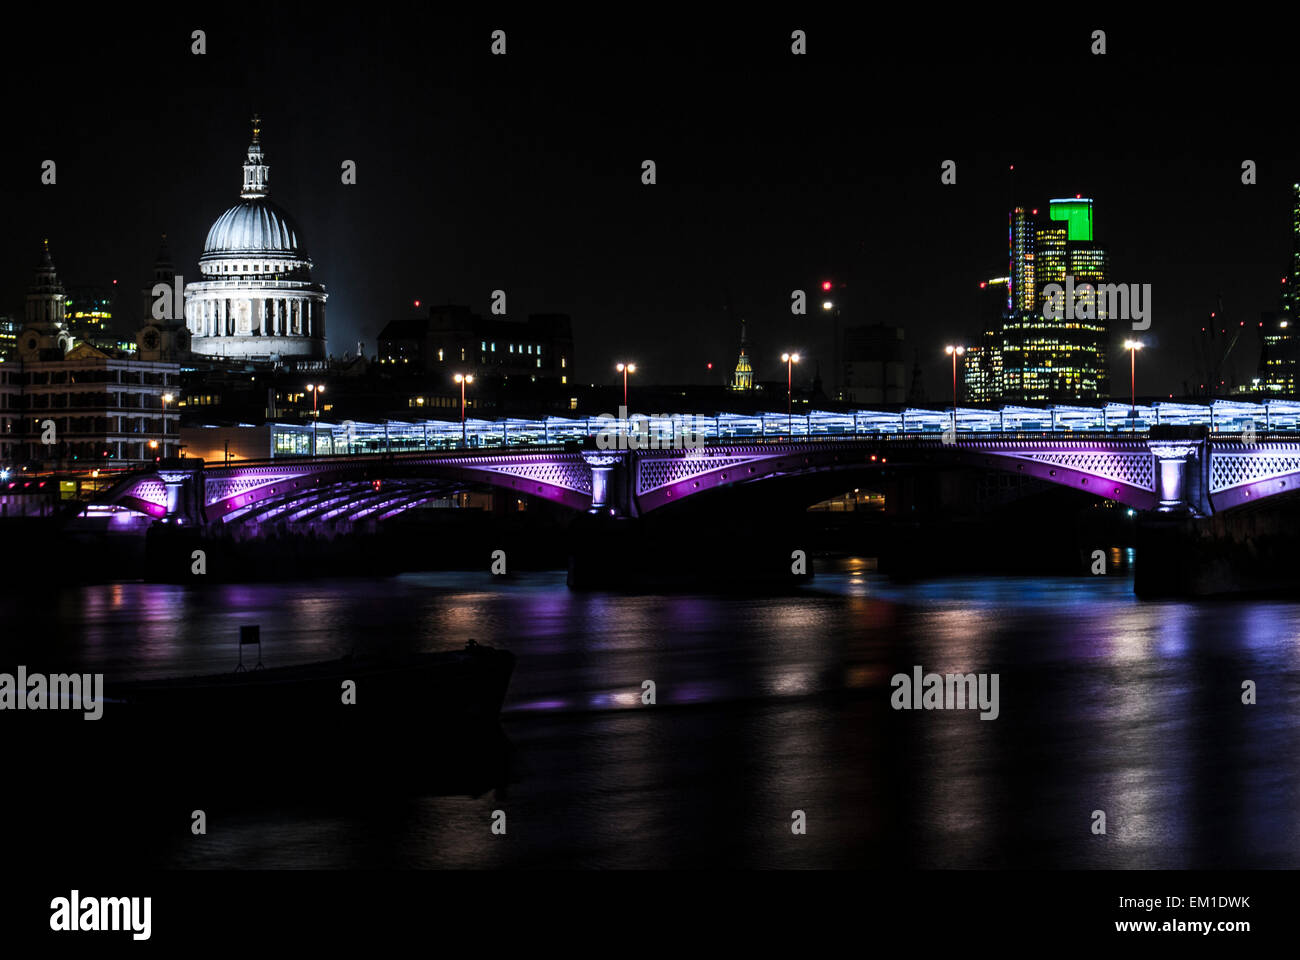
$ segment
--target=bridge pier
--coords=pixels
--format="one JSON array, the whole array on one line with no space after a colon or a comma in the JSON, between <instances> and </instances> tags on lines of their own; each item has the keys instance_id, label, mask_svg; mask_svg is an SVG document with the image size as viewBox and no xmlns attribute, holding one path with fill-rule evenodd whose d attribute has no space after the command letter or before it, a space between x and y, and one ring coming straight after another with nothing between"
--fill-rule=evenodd
<instances>
[{"instance_id":1,"label":"bridge pier","mask_svg":"<svg viewBox=\"0 0 1300 960\"><path fill-rule=\"evenodd\" d=\"M1156 472L1155 479L1159 513L1199 517L1212 515L1213 509L1208 496L1208 480L1209 458L1207 448L1207 427L1155 426L1150 431L1148 446L1155 460Z\"/></svg>"},{"instance_id":2,"label":"bridge pier","mask_svg":"<svg viewBox=\"0 0 1300 960\"><path fill-rule=\"evenodd\" d=\"M166 487L165 515L152 525L145 535L145 567L147 579L154 582L186 582L195 578L196 551L202 551L202 567L207 568L209 551L204 534L204 520L205 482L203 474L204 461L200 458L167 458L160 462L156 473Z\"/></svg>"},{"instance_id":3,"label":"bridge pier","mask_svg":"<svg viewBox=\"0 0 1300 960\"><path fill-rule=\"evenodd\" d=\"M1143 599L1202 597L1259 594L1295 596L1300 593L1300 559L1293 547L1300 538L1300 508L1290 503L1279 503L1247 511L1229 511L1208 517L1148 515L1138 518L1134 593Z\"/></svg>"},{"instance_id":4,"label":"bridge pier","mask_svg":"<svg viewBox=\"0 0 1300 960\"><path fill-rule=\"evenodd\" d=\"M166 512L161 522L183 526L198 526L202 523L203 501L203 475L204 460L197 458L169 458L161 461L157 472L166 489Z\"/></svg>"},{"instance_id":5,"label":"bridge pier","mask_svg":"<svg viewBox=\"0 0 1300 960\"><path fill-rule=\"evenodd\" d=\"M635 501L631 494L631 476L634 471L633 458L628 450L616 450L584 449L581 456L591 471L591 504L587 512L591 514L603 514L616 517L636 516Z\"/></svg>"}]
</instances>

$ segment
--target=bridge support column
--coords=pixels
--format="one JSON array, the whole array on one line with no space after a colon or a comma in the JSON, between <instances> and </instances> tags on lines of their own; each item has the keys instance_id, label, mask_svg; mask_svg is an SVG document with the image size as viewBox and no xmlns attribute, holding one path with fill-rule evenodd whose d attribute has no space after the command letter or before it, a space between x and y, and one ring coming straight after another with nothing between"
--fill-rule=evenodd
<instances>
[{"instance_id":1,"label":"bridge support column","mask_svg":"<svg viewBox=\"0 0 1300 960\"><path fill-rule=\"evenodd\" d=\"M625 516L632 512L629 508L626 473L628 465L628 452L615 450L583 450L582 455L592 474L592 500L588 513L599 513L617 516Z\"/></svg>"},{"instance_id":2,"label":"bridge support column","mask_svg":"<svg viewBox=\"0 0 1300 960\"><path fill-rule=\"evenodd\" d=\"M160 462L156 473L166 487L166 515L151 526L146 535L145 548L145 578L154 582L187 582L195 579L195 550L203 550L205 572L200 582L216 574L219 565L213 556L210 563L203 529L205 490L202 458L169 458Z\"/></svg>"},{"instance_id":3,"label":"bridge support column","mask_svg":"<svg viewBox=\"0 0 1300 960\"><path fill-rule=\"evenodd\" d=\"M195 527L200 524L203 499L203 459L178 459L170 458L162 461L157 472L166 489L166 513L161 522Z\"/></svg>"},{"instance_id":4,"label":"bridge support column","mask_svg":"<svg viewBox=\"0 0 1300 960\"><path fill-rule=\"evenodd\" d=\"M1212 511L1208 497L1208 457L1206 447L1206 432L1204 427L1185 428L1181 427L1155 426L1151 428L1148 444L1154 458L1156 493L1161 504L1157 509L1159 513L1198 516L1208 516Z\"/></svg>"}]
</instances>

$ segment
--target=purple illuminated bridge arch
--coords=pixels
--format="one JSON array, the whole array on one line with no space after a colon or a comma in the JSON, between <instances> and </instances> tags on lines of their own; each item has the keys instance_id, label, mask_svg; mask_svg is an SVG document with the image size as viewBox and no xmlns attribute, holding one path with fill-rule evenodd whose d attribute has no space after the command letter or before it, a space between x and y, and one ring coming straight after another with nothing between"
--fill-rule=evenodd
<instances>
[{"instance_id":1,"label":"purple illuminated bridge arch","mask_svg":"<svg viewBox=\"0 0 1300 960\"><path fill-rule=\"evenodd\" d=\"M1044 429L1011 434L977 430L934 432L943 419L921 423L918 432L898 432L895 426L912 427L906 411L867 430L864 412L839 416L819 434L812 418L804 418L804 435L782 416L787 435L770 435L767 419L755 418L757 436L728 437L721 417L713 418L714 434L695 448L626 448L624 435L612 450L594 450L590 434L584 443L537 442L515 427L508 444L495 449L459 449L243 461L227 465L175 460L128 476L86 508L85 515L119 512L202 526L382 520L469 486L486 486L557 503L577 511L606 511L636 516L660 510L707 491L776 478L832 472L941 469L960 466L1014 473L1083 491L1139 509L1206 515L1289 492L1300 483L1300 439L1260 439L1244 427L1242 435L1223 435L1203 426L1152 424L1146 430L1089 435L1057 410L1017 410ZM678 422L666 436L679 441Z\"/></svg>"},{"instance_id":2,"label":"purple illuminated bridge arch","mask_svg":"<svg viewBox=\"0 0 1300 960\"><path fill-rule=\"evenodd\" d=\"M319 425L330 449L390 449L394 442L421 447L404 453L354 453L314 458L296 457L218 464L175 459L128 476L85 508L84 514L134 515L199 526L274 523L324 523L387 518L468 487L489 487L582 510L638 515L660 511L700 493L782 477L835 471L936 470L956 466L1011 472L1082 491L1138 509L1206 516L1292 491L1300 481L1300 403L1216 401L1202 405L1163 402L1148 406L962 408L953 410L868 410L782 414L655 415L640 419L601 418L408 423ZM638 425L653 432L662 449L631 442Z\"/></svg>"}]
</instances>

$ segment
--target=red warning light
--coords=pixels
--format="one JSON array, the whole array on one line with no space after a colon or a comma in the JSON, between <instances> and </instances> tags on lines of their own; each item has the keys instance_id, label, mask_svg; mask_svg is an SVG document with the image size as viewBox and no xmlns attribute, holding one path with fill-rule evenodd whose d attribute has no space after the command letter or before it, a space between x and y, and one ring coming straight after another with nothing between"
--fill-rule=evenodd
<instances>
[{"instance_id":1,"label":"red warning light","mask_svg":"<svg viewBox=\"0 0 1300 960\"><path fill-rule=\"evenodd\" d=\"M707 369L711 370L713 369L713 365L710 361L707 365Z\"/></svg>"},{"instance_id":2,"label":"red warning light","mask_svg":"<svg viewBox=\"0 0 1300 960\"><path fill-rule=\"evenodd\" d=\"M986 282L980 282L979 286L982 289L986 288Z\"/></svg>"},{"instance_id":3,"label":"red warning light","mask_svg":"<svg viewBox=\"0 0 1300 960\"><path fill-rule=\"evenodd\" d=\"M822 281L822 287L823 291L830 291L833 285L831 281Z\"/></svg>"},{"instance_id":4,"label":"red warning light","mask_svg":"<svg viewBox=\"0 0 1300 960\"><path fill-rule=\"evenodd\" d=\"M421 300L417 299L415 300L414 301L414 306L415 308L419 308L421 304Z\"/></svg>"}]
</instances>

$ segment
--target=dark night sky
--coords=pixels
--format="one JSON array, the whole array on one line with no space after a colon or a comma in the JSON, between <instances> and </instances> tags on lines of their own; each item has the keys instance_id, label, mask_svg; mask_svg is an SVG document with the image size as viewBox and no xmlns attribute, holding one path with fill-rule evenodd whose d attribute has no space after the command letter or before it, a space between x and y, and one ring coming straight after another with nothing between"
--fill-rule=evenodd
<instances>
[{"instance_id":1,"label":"dark night sky","mask_svg":"<svg viewBox=\"0 0 1300 960\"><path fill-rule=\"evenodd\" d=\"M1023 21L1022 33L984 19L852 24L794 13L713 24L693 11L629 8L577 26L533 14L448 18L425 6L367 5L361 13L326 13L316 4L264 4L243 15L117 12L90 23L67 9L55 34L34 33L7 61L4 230L0 232L0 311L19 316L42 238L49 237L64 284L120 283L119 311L134 317L162 232L168 233L177 268L192 281L208 225L237 199L251 112L261 111L273 198L291 213L330 297L330 350L338 356L409 310L411 300L463 302L486 314L491 289L506 289L511 315L557 311L574 316L580 379L613 381L615 359L635 358L649 382L707 382L734 363L738 328L726 304L748 319L759 378L778 379L781 350L795 346L829 367L830 329L818 310L803 319L789 314L789 290L814 287L828 271L847 285L847 321L901 324L921 354L931 398L946 394L944 342L976 336L978 281L1006 273L1007 162L1017 163L1016 201L1031 207L1075 192L1095 198L1098 239L1110 249L1113 281L1153 284L1154 320L1139 367L1139 393L1179 393L1191 373L1193 336L1221 293L1226 314L1251 328L1235 351L1236 375L1248 378L1259 354L1253 324L1277 302L1277 282L1291 253L1289 187L1300 166L1289 131L1283 36L1232 34L1221 25L1137 26L1119 22ZM789 55L792 28L808 30L809 55ZM1091 57L1089 33L1108 29L1109 54ZM507 30L509 55L489 56L489 33ZM1240 185L1241 160L1258 161L1259 186ZM189 54L193 28L207 30L207 56ZM958 161L958 185L940 185L942 160ZM58 185L39 184L42 160L58 162ZM658 185L639 183L644 158L658 162ZM340 184L342 160L357 161L358 185Z\"/></svg>"}]
</instances>

